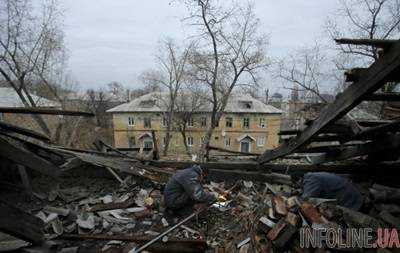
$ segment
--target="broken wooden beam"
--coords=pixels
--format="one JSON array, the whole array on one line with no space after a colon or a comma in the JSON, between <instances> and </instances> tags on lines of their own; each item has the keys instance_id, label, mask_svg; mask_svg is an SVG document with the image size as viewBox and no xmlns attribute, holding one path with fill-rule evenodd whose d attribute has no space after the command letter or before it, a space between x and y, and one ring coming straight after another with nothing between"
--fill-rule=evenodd
<instances>
[{"instance_id":1,"label":"broken wooden beam","mask_svg":"<svg viewBox=\"0 0 400 253\"><path fill-rule=\"evenodd\" d=\"M362 101L366 95L374 92L386 83L389 77L400 70L400 42L397 42L391 47L389 51L371 65L366 73L359 81L352 84L341 94L337 96L334 102L325 106L316 120L302 131L298 136L287 141L279 147L273 150L265 152L259 159L259 163L265 163L269 161L294 152L299 148L309 143L312 137L322 132L323 129L342 117Z\"/></svg>"},{"instance_id":2,"label":"broken wooden beam","mask_svg":"<svg viewBox=\"0 0 400 253\"><path fill-rule=\"evenodd\" d=\"M170 239L166 242L156 242L146 249L152 252L175 252L190 253L205 252L207 248L207 243L203 240L176 240ZM134 242L140 244L146 243L153 238L147 237L142 237L126 235L117 235L95 234L94 235L88 234L79 234L81 235L73 234L65 234L60 236L60 238L68 240L100 240L109 241L113 240L130 242Z\"/></svg>"},{"instance_id":3,"label":"broken wooden beam","mask_svg":"<svg viewBox=\"0 0 400 253\"><path fill-rule=\"evenodd\" d=\"M318 164L335 161L339 161L347 159L380 152L386 151L397 150L400 146L400 135L398 134L396 135L390 135L371 142L367 142L363 144L358 144L348 147L334 151L328 152L319 156L315 156L311 157L312 164Z\"/></svg>"},{"instance_id":4,"label":"broken wooden beam","mask_svg":"<svg viewBox=\"0 0 400 253\"><path fill-rule=\"evenodd\" d=\"M365 97L365 100L368 101L400 101L400 93L375 93L370 95L369 95Z\"/></svg>"},{"instance_id":5,"label":"broken wooden beam","mask_svg":"<svg viewBox=\"0 0 400 253\"><path fill-rule=\"evenodd\" d=\"M43 242L44 238L44 234L43 229L44 229L44 225L43 221L35 216L29 214L17 208L2 202L0 202L0 230L11 235L29 242L39 244Z\"/></svg>"},{"instance_id":6,"label":"broken wooden beam","mask_svg":"<svg viewBox=\"0 0 400 253\"><path fill-rule=\"evenodd\" d=\"M86 211L91 212L105 211L109 210L122 209L126 209L136 205L134 199L129 199L129 200L122 202L114 202L105 204L97 204L87 209Z\"/></svg>"},{"instance_id":7,"label":"broken wooden beam","mask_svg":"<svg viewBox=\"0 0 400 253\"><path fill-rule=\"evenodd\" d=\"M398 40L392 40L384 39L386 40L378 39L358 39L342 38L338 38L340 39L335 39L335 42L338 44L344 44L357 45L372 46L382 48L387 48L392 46L399 42Z\"/></svg>"},{"instance_id":8,"label":"broken wooden beam","mask_svg":"<svg viewBox=\"0 0 400 253\"><path fill-rule=\"evenodd\" d=\"M53 177L58 177L60 173L60 169L55 165L32 152L17 145L10 140L5 137L0 136L0 156L4 158L8 159L18 164L23 165L28 168L38 171L39 173Z\"/></svg>"},{"instance_id":9,"label":"broken wooden beam","mask_svg":"<svg viewBox=\"0 0 400 253\"><path fill-rule=\"evenodd\" d=\"M54 109L42 108L34 107L36 108L22 107L0 107L0 112L3 113L24 114L37 114L52 115L56 115L77 116L92 117L96 116L92 113L90 112L76 111L62 110Z\"/></svg>"},{"instance_id":10,"label":"broken wooden beam","mask_svg":"<svg viewBox=\"0 0 400 253\"><path fill-rule=\"evenodd\" d=\"M29 137L37 139L42 141L49 142L50 142L50 138L49 137L45 135L26 128L24 128L10 124L4 122L0 122L0 129L3 130L19 134Z\"/></svg>"},{"instance_id":11,"label":"broken wooden beam","mask_svg":"<svg viewBox=\"0 0 400 253\"><path fill-rule=\"evenodd\" d=\"M265 182L290 185L292 184L291 176L283 174L275 173L268 173L254 172L235 170L223 170L209 169L209 177L212 178L212 181L235 181L239 180L252 181Z\"/></svg>"}]
</instances>

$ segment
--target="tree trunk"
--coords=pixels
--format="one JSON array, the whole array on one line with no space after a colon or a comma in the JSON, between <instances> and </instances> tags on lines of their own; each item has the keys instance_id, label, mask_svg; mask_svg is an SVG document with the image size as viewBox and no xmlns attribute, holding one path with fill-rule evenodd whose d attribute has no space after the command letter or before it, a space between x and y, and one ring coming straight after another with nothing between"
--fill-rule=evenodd
<instances>
[{"instance_id":1,"label":"tree trunk","mask_svg":"<svg viewBox=\"0 0 400 253\"><path fill-rule=\"evenodd\" d=\"M171 137L171 133L173 117L173 109L170 109L169 113L168 111L167 128L166 134L165 145L163 151L163 156L167 156L168 155L168 151Z\"/></svg>"},{"instance_id":2,"label":"tree trunk","mask_svg":"<svg viewBox=\"0 0 400 253\"><path fill-rule=\"evenodd\" d=\"M192 154L187 144L187 142L186 137L187 139L186 132L186 123L183 128L182 126L181 128L181 132L180 130L183 140L183 141L187 155L190 157L192 156Z\"/></svg>"}]
</instances>

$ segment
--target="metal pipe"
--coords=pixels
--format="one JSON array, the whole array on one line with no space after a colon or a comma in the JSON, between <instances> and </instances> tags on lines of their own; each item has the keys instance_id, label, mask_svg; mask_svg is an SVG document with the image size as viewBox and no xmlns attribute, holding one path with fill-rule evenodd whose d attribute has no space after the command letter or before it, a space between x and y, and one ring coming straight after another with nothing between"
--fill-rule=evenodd
<instances>
[{"instance_id":1,"label":"metal pipe","mask_svg":"<svg viewBox=\"0 0 400 253\"><path fill-rule=\"evenodd\" d=\"M145 249L171 232L182 225L196 216L202 212L208 209L211 206L206 206L195 212L179 222L162 233L139 248L132 252L134 253L138 253Z\"/></svg>"}]
</instances>

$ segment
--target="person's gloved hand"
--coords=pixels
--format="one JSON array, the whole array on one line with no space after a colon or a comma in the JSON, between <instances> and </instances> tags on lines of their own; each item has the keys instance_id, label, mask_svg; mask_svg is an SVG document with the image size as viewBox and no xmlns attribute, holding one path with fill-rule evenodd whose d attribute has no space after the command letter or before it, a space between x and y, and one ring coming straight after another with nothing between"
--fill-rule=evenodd
<instances>
[{"instance_id":1,"label":"person's gloved hand","mask_svg":"<svg viewBox=\"0 0 400 253\"><path fill-rule=\"evenodd\" d=\"M217 199L218 199L218 202L226 202L227 200L226 196L222 195L219 195Z\"/></svg>"}]
</instances>

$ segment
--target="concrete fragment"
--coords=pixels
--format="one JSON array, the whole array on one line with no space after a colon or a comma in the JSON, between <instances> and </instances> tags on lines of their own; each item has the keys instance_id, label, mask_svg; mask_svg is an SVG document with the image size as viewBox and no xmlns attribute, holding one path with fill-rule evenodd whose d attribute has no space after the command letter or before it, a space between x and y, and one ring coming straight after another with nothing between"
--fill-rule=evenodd
<instances>
[{"instance_id":1,"label":"concrete fragment","mask_svg":"<svg viewBox=\"0 0 400 253\"><path fill-rule=\"evenodd\" d=\"M51 222L52 228L55 233L55 234L59 235L63 234L64 231L62 223L59 219L60 218L57 218L55 219Z\"/></svg>"},{"instance_id":2,"label":"concrete fragment","mask_svg":"<svg viewBox=\"0 0 400 253\"><path fill-rule=\"evenodd\" d=\"M288 212L287 217L286 215L285 221L294 226L298 226L297 225L299 221L299 216L298 216L295 214L291 212Z\"/></svg>"},{"instance_id":3,"label":"concrete fragment","mask_svg":"<svg viewBox=\"0 0 400 253\"><path fill-rule=\"evenodd\" d=\"M42 210L48 213L55 213L61 216L65 216L64 217L69 215L70 211L69 209L58 207L49 206L45 206Z\"/></svg>"},{"instance_id":4,"label":"concrete fragment","mask_svg":"<svg viewBox=\"0 0 400 253\"><path fill-rule=\"evenodd\" d=\"M85 213L81 215L78 215L77 218L77 223L80 228L89 229L93 229L95 226L95 221L94 216L93 214L89 214Z\"/></svg>"},{"instance_id":5,"label":"concrete fragment","mask_svg":"<svg viewBox=\"0 0 400 253\"><path fill-rule=\"evenodd\" d=\"M243 183L246 188L250 188L253 187L253 182L251 181L243 181Z\"/></svg>"},{"instance_id":6,"label":"concrete fragment","mask_svg":"<svg viewBox=\"0 0 400 253\"><path fill-rule=\"evenodd\" d=\"M282 196L274 196L272 202L274 207L277 214L284 216L288 213L287 207L285 201Z\"/></svg>"},{"instance_id":7,"label":"concrete fragment","mask_svg":"<svg viewBox=\"0 0 400 253\"><path fill-rule=\"evenodd\" d=\"M288 198L286 202L287 204L287 206L289 209L297 205L298 201L298 197L297 196L293 196L289 198Z\"/></svg>"},{"instance_id":8,"label":"concrete fragment","mask_svg":"<svg viewBox=\"0 0 400 253\"><path fill-rule=\"evenodd\" d=\"M169 225L168 221L164 218L162 218L161 221L164 227L168 227Z\"/></svg>"},{"instance_id":9,"label":"concrete fragment","mask_svg":"<svg viewBox=\"0 0 400 253\"><path fill-rule=\"evenodd\" d=\"M247 238L242 241L238 243L237 247L238 249L245 245L246 244L248 244L249 243L251 238L249 237Z\"/></svg>"}]
</instances>

